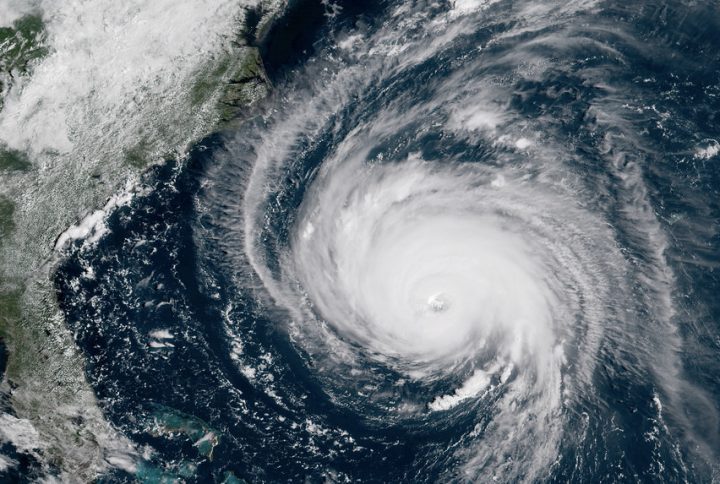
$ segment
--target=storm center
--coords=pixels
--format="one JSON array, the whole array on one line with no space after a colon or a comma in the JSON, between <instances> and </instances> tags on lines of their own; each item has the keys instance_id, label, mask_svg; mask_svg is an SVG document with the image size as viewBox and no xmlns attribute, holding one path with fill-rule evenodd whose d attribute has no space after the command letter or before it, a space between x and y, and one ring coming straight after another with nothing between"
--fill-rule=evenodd
<instances>
[{"instance_id":1,"label":"storm center","mask_svg":"<svg viewBox=\"0 0 720 484\"><path fill-rule=\"evenodd\" d=\"M448 302L446 297L443 293L439 293L429 297L427 304L430 310L434 312L441 312L445 311L448 307Z\"/></svg>"}]
</instances>

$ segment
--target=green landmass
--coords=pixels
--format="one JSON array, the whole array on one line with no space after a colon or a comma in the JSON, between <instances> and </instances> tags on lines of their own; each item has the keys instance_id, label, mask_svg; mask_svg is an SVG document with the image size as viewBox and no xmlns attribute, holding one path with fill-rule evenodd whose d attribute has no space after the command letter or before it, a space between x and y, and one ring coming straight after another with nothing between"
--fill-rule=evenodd
<instances>
[{"instance_id":1,"label":"green landmass","mask_svg":"<svg viewBox=\"0 0 720 484\"><path fill-rule=\"evenodd\" d=\"M124 159L127 164L139 169L145 168L149 164L150 158L149 154L150 150L150 144L144 140L134 146L124 151Z\"/></svg>"},{"instance_id":2,"label":"green landmass","mask_svg":"<svg viewBox=\"0 0 720 484\"><path fill-rule=\"evenodd\" d=\"M0 68L6 72L18 71L23 73L27 73L32 61L42 59L49 51L44 44L46 39L44 24L40 15L27 15L15 21L11 27L0 27Z\"/></svg>"},{"instance_id":3,"label":"green landmass","mask_svg":"<svg viewBox=\"0 0 720 484\"><path fill-rule=\"evenodd\" d=\"M27 156L21 151L0 147L0 172L7 171L26 171L30 169L32 165Z\"/></svg>"},{"instance_id":4,"label":"green landmass","mask_svg":"<svg viewBox=\"0 0 720 484\"><path fill-rule=\"evenodd\" d=\"M15 209L15 204L10 200L0 195L0 246L4 243L14 230L14 222L13 217Z\"/></svg>"},{"instance_id":5,"label":"green landmass","mask_svg":"<svg viewBox=\"0 0 720 484\"><path fill-rule=\"evenodd\" d=\"M214 60L214 66L198 76L197 80L190 92L190 101L193 106L203 105L216 97L216 103L220 115L219 128L223 126L245 112L246 109L267 96L269 83L265 73L260 53L257 47L236 44L233 52L226 52L221 58Z\"/></svg>"},{"instance_id":6,"label":"green landmass","mask_svg":"<svg viewBox=\"0 0 720 484\"><path fill-rule=\"evenodd\" d=\"M14 21L11 27L0 27L0 110L3 106L3 98L13 84L17 77L28 75L33 65L48 54L49 50L46 45L46 37L45 26L41 16L35 14L24 16Z\"/></svg>"},{"instance_id":7,"label":"green landmass","mask_svg":"<svg viewBox=\"0 0 720 484\"><path fill-rule=\"evenodd\" d=\"M14 342L16 339L16 332L17 324L21 316L20 297L22 293L22 289L12 287L0 274L0 340L4 342ZM0 246L4 245L12 234L15 228L13 216L15 209L15 204L10 200L0 195Z\"/></svg>"},{"instance_id":8,"label":"green landmass","mask_svg":"<svg viewBox=\"0 0 720 484\"><path fill-rule=\"evenodd\" d=\"M191 88L190 99L192 106L196 107L205 104L216 93L221 86L222 80L227 73L231 66L231 60L229 56L225 56L219 60L216 67L205 73L202 73L198 76L196 84Z\"/></svg>"},{"instance_id":9,"label":"green landmass","mask_svg":"<svg viewBox=\"0 0 720 484\"><path fill-rule=\"evenodd\" d=\"M20 319L21 311L19 300L21 294L21 290L8 290L4 288L0 288L0 339L4 342L9 341L14 341L15 334L13 330L16 326L14 323ZM0 279L0 287L4 282Z\"/></svg>"},{"instance_id":10,"label":"green landmass","mask_svg":"<svg viewBox=\"0 0 720 484\"><path fill-rule=\"evenodd\" d=\"M243 110L267 96L269 83L266 77L259 49L255 47L246 47L242 61L232 74L219 101L221 118L224 123L233 119Z\"/></svg>"}]
</instances>

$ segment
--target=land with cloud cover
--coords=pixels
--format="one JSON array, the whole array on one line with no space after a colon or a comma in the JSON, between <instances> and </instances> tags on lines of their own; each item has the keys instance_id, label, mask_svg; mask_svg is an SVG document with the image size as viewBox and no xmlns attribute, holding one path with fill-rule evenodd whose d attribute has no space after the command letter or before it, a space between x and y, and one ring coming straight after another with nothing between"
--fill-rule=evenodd
<instances>
[{"instance_id":1,"label":"land with cloud cover","mask_svg":"<svg viewBox=\"0 0 720 484\"><path fill-rule=\"evenodd\" d=\"M18 467L21 453L30 463L22 472L83 480L92 479L114 465L153 476L138 465L139 451L106 422L84 375L85 364L58 309L49 276L64 242L101 231L107 211L132 199L145 168L171 158L183 159L190 144L238 119L247 108L267 94L269 86L256 45L285 6L282 0L147 2L82 1L70 2L1 0L0 5L0 334L8 357L0 388L0 450L13 454L0 457L0 472Z\"/></svg>"}]
</instances>

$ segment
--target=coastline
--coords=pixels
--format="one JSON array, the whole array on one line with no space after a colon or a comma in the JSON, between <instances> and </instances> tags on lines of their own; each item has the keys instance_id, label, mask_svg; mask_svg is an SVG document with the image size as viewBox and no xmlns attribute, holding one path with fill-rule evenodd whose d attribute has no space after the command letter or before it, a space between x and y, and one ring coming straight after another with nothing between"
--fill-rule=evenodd
<instances>
[{"instance_id":1,"label":"coastline","mask_svg":"<svg viewBox=\"0 0 720 484\"><path fill-rule=\"evenodd\" d=\"M65 238L82 235L84 230L98 230L113 204L127 202L132 196L132 188L149 168L171 157L182 159L193 144L208 135L226 128L256 102L268 94L269 86L255 42L283 12L281 1L267 1L241 8L233 36L219 43L224 49L214 54L184 83L191 87L182 95L186 122L170 139L141 140L115 152L116 161L108 163L106 151L89 149L85 151L27 153L0 141L3 157L0 178L3 182L0 191L0 301L0 332L5 350L6 365L1 374L0 393L11 408L3 417L13 423L0 432L0 440L9 440L18 451L31 456L38 464L37 472L75 482L91 480L114 466L135 473L138 451L106 421L84 373L85 363L59 310L51 277ZM42 57L36 57L23 64L25 77L19 79L17 88L5 86L3 93L18 96L30 85L34 70L43 68ZM248 11L254 16L252 32L248 32ZM52 45L42 46L48 56L53 56ZM86 160L94 151L98 158ZM46 36L36 36L44 42Z\"/></svg>"}]
</instances>

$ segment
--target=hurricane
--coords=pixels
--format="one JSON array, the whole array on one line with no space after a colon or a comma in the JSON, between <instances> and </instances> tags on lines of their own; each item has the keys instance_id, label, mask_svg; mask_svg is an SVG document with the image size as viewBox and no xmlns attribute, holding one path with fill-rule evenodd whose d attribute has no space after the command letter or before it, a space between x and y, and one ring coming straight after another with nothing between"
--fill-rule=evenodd
<instances>
[{"instance_id":1,"label":"hurricane","mask_svg":"<svg viewBox=\"0 0 720 484\"><path fill-rule=\"evenodd\" d=\"M294 57L269 50L267 66L274 90L236 125L197 143L189 155L150 170L128 200L107 216L102 230L58 247L66 255L55 276L60 304L87 359L87 373L107 418L137 445L132 472L151 464L190 481L237 476L259 483L306 479L310 482L558 482L623 481L714 482L720 475L717 362L718 306L710 295L717 281L717 187L717 150L718 62L703 62L695 52L717 49L718 6L701 2L521 2L458 0L447 2L321 3L309 36L289 40Z\"/></svg>"}]
</instances>

